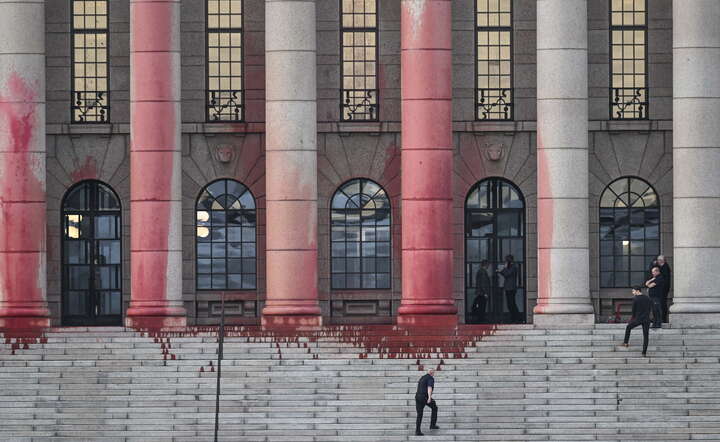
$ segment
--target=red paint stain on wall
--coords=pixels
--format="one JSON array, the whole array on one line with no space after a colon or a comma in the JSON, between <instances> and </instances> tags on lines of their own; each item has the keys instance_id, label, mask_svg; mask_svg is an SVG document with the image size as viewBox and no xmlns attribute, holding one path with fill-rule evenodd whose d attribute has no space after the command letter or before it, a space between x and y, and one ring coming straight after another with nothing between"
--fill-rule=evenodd
<instances>
[{"instance_id":1,"label":"red paint stain on wall","mask_svg":"<svg viewBox=\"0 0 720 442\"><path fill-rule=\"evenodd\" d=\"M8 132L2 134L0 154L4 173L0 177L0 222L2 226L0 233L0 283L2 287L0 295L4 304L0 312L0 316L11 317L47 317L47 311L43 304L45 300L44 281L39 281L42 262L41 252L45 250L45 219L44 185L36 176L37 170L44 171L44 164L38 164L41 158L33 157L33 136L36 129L37 116L35 112L36 88L29 84L17 73L11 73L6 83L0 90L0 118L5 122Z\"/></svg>"},{"instance_id":2,"label":"red paint stain on wall","mask_svg":"<svg viewBox=\"0 0 720 442\"><path fill-rule=\"evenodd\" d=\"M92 179L98 179L97 166L97 162L95 158L91 156L87 156L81 166L71 173L71 177L75 183L83 180Z\"/></svg>"}]
</instances>

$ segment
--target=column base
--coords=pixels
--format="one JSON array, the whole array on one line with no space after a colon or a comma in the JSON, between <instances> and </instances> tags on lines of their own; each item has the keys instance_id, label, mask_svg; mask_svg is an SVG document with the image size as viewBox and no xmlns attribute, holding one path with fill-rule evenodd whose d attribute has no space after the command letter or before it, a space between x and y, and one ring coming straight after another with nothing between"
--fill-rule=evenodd
<instances>
[{"instance_id":1,"label":"column base","mask_svg":"<svg viewBox=\"0 0 720 442\"><path fill-rule=\"evenodd\" d=\"M50 317L26 316L19 316L17 317L0 317L0 331L36 331L50 327Z\"/></svg>"},{"instance_id":2,"label":"column base","mask_svg":"<svg viewBox=\"0 0 720 442\"><path fill-rule=\"evenodd\" d=\"M403 327L426 327L430 328L439 327L454 327L458 324L458 319L457 315L439 314L403 314L397 316L397 325Z\"/></svg>"},{"instance_id":3,"label":"column base","mask_svg":"<svg viewBox=\"0 0 720 442\"><path fill-rule=\"evenodd\" d=\"M127 311L125 321L125 326L131 328L156 330L174 328L183 328L187 326L186 311L183 307L162 305L157 303L147 302L146 305L132 305L132 301L130 306Z\"/></svg>"},{"instance_id":4,"label":"column base","mask_svg":"<svg viewBox=\"0 0 720 442\"><path fill-rule=\"evenodd\" d=\"M716 326L720 324L720 313L671 313L669 315L669 321L672 327L695 328L704 328L712 326Z\"/></svg>"},{"instance_id":5,"label":"column base","mask_svg":"<svg viewBox=\"0 0 720 442\"><path fill-rule=\"evenodd\" d=\"M558 314L545 313L541 314L535 313L533 317L533 324L539 327L546 328L562 327L587 326L591 326L595 324L595 315L591 313Z\"/></svg>"},{"instance_id":6,"label":"column base","mask_svg":"<svg viewBox=\"0 0 720 442\"><path fill-rule=\"evenodd\" d=\"M322 316L318 315L270 315L264 314L261 320L261 324L264 329L278 329L301 330L316 330L322 328Z\"/></svg>"}]
</instances>

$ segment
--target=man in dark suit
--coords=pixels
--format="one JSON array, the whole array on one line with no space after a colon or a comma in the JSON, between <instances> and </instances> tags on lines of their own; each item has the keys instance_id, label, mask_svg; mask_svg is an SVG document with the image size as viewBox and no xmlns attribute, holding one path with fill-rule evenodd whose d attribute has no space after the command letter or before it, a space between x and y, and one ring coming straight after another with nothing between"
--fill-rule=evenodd
<instances>
[{"instance_id":1,"label":"man in dark suit","mask_svg":"<svg viewBox=\"0 0 720 442\"><path fill-rule=\"evenodd\" d=\"M438 409L432 396L434 388L434 369L429 369L426 374L421 377L418 383L417 391L415 397L417 414L415 435L420 436L424 436L420 429L422 421L424 408L427 406L431 408L431 416L430 429L440 429L436 424L437 421Z\"/></svg>"},{"instance_id":2,"label":"man in dark suit","mask_svg":"<svg viewBox=\"0 0 720 442\"><path fill-rule=\"evenodd\" d=\"M662 324L662 309L661 305L663 296L666 292L665 291L666 282L660 271L660 268L656 266L652 268L652 273L653 277L644 284L649 288L649 296L652 302L653 318L653 323L652 328L661 328Z\"/></svg>"},{"instance_id":3,"label":"man in dark suit","mask_svg":"<svg viewBox=\"0 0 720 442\"><path fill-rule=\"evenodd\" d=\"M511 322L522 322L522 318L519 312L515 299L517 290L518 268L514 261L514 257L508 254L505 258L505 266L497 271L504 277L504 284L503 288L505 293L506 302L510 313Z\"/></svg>"},{"instance_id":4,"label":"man in dark suit","mask_svg":"<svg viewBox=\"0 0 720 442\"><path fill-rule=\"evenodd\" d=\"M626 328L623 346L628 347L629 340L632 329L638 326L642 326L643 332L643 348L642 355L646 356L649 337L650 313L652 302L648 296L643 294L640 286L634 286L632 292L634 296L632 307L632 316Z\"/></svg>"},{"instance_id":5,"label":"man in dark suit","mask_svg":"<svg viewBox=\"0 0 720 442\"><path fill-rule=\"evenodd\" d=\"M671 269L664 255L659 255L653 263L651 267L657 266L660 270L660 272L664 279L665 284L661 300L661 304L662 322L668 322L668 312L667 301L672 279L671 276Z\"/></svg>"},{"instance_id":6,"label":"man in dark suit","mask_svg":"<svg viewBox=\"0 0 720 442\"><path fill-rule=\"evenodd\" d=\"M483 322L490 293L491 283L490 277L487 270L489 263L487 260L482 260L479 268L476 274L476 294L472 306L472 313L473 317L476 322Z\"/></svg>"}]
</instances>

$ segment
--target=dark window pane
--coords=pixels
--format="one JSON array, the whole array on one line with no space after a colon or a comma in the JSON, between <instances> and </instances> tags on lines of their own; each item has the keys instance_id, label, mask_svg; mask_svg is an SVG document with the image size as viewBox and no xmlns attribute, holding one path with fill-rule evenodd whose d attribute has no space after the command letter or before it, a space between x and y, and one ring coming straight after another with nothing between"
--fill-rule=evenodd
<instances>
[{"instance_id":1,"label":"dark window pane","mask_svg":"<svg viewBox=\"0 0 720 442\"><path fill-rule=\"evenodd\" d=\"M98 264L120 264L121 260L120 251L120 240L105 240L103 241L98 241Z\"/></svg>"},{"instance_id":2,"label":"dark window pane","mask_svg":"<svg viewBox=\"0 0 720 442\"><path fill-rule=\"evenodd\" d=\"M253 276L256 272L256 259L244 258L242 260L242 270L243 274L253 274Z\"/></svg>"},{"instance_id":3,"label":"dark window pane","mask_svg":"<svg viewBox=\"0 0 720 442\"><path fill-rule=\"evenodd\" d=\"M198 257L210 257L211 255L211 244L209 243L198 243L197 245L197 249Z\"/></svg>"},{"instance_id":4,"label":"dark window pane","mask_svg":"<svg viewBox=\"0 0 720 442\"><path fill-rule=\"evenodd\" d=\"M224 227L222 228L213 227L211 230L211 237L213 242L225 242L226 240L226 230Z\"/></svg>"},{"instance_id":5,"label":"dark window pane","mask_svg":"<svg viewBox=\"0 0 720 442\"><path fill-rule=\"evenodd\" d=\"M66 298L67 306L67 310L69 315L87 315L88 301L88 293L83 291L68 291Z\"/></svg>"},{"instance_id":6,"label":"dark window pane","mask_svg":"<svg viewBox=\"0 0 720 442\"><path fill-rule=\"evenodd\" d=\"M390 256L390 247L391 243L389 242L379 242L377 243L376 244L376 248L377 256L383 256L381 257Z\"/></svg>"},{"instance_id":7,"label":"dark window pane","mask_svg":"<svg viewBox=\"0 0 720 442\"><path fill-rule=\"evenodd\" d=\"M256 257L256 248L255 243L242 243L242 253L243 257L247 258L251 258Z\"/></svg>"},{"instance_id":8,"label":"dark window pane","mask_svg":"<svg viewBox=\"0 0 720 442\"><path fill-rule=\"evenodd\" d=\"M616 272L615 275L615 287L628 287L630 286L629 277L629 272Z\"/></svg>"},{"instance_id":9,"label":"dark window pane","mask_svg":"<svg viewBox=\"0 0 720 442\"><path fill-rule=\"evenodd\" d=\"M197 284L199 289L210 289L211 287L211 277L208 275L198 275L197 280Z\"/></svg>"},{"instance_id":10,"label":"dark window pane","mask_svg":"<svg viewBox=\"0 0 720 442\"><path fill-rule=\"evenodd\" d=\"M230 257L238 258L242 256L242 245L239 243L228 243L227 246L227 256Z\"/></svg>"},{"instance_id":11,"label":"dark window pane","mask_svg":"<svg viewBox=\"0 0 720 442\"><path fill-rule=\"evenodd\" d=\"M346 284L347 288L354 289L361 288L361 275L359 274L348 274L346 277Z\"/></svg>"},{"instance_id":12,"label":"dark window pane","mask_svg":"<svg viewBox=\"0 0 720 442\"><path fill-rule=\"evenodd\" d=\"M601 256L604 256L613 255L613 246L614 242L612 241L601 241L600 245L601 247Z\"/></svg>"},{"instance_id":13,"label":"dark window pane","mask_svg":"<svg viewBox=\"0 0 720 442\"><path fill-rule=\"evenodd\" d=\"M360 255L360 242L349 242L347 243L346 244L346 256L355 257L361 256Z\"/></svg>"},{"instance_id":14,"label":"dark window pane","mask_svg":"<svg viewBox=\"0 0 720 442\"><path fill-rule=\"evenodd\" d=\"M88 264L87 246L87 242L81 240L79 241L65 241L65 262L71 264Z\"/></svg>"},{"instance_id":15,"label":"dark window pane","mask_svg":"<svg viewBox=\"0 0 720 442\"><path fill-rule=\"evenodd\" d=\"M90 267L88 266L71 266L69 269L69 288L72 290L85 290L89 289Z\"/></svg>"},{"instance_id":16,"label":"dark window pane","mask_svg":"<svg viewBox=\"0 0 720 442\"><path fill-rule=\"evenodd\" d=\"M646 240L645 243L645 253L649 255L653 255L657 256L660 252L660 242L657 240Z\"/></svg>"},{"instance_id":17,"label":"dark window pane","mask_svg":"<svg viewBox=\"0 0 720 442\"><path fill-rule=\"evenodd\" d=\"M343 273L346 271L345 268L345 258L332 258L331 267L331 272L334 273Z\"/></svg>"},{"instance_id":18,"label":"dark window pane","mask_svg":"<svg viewBox=\"0 0 720 442\"><path fill-rule=\"evenodd\" d=\"M225 257L226 253L226 244L224 243L220 243L218 244L212 244L212 256L215 258L220 258Z\"/></svg>"},{"instance_id":19,"label":"dark window pane","mask_svg":"<svg viewBox=\"0 0 720 442\"><path fill-rule=\"evenodd\" d=\"M376 272L390 273L391 267L391 260L388 258L377 258L376 261Z\"/></svg>"},{"instance_id":20,"label":"dark window pane","mask_svg":"<svg viewBox=\"0 0 720 442\"><path fill-rule=\"evenodd\" d=\"M97 206L98 210L120 210L120 204L112 191L106 187L102 185L98 185L97 190Z\"/></svg>"},{"instance_id":21,"label":"dark window pane","mask_svg":"<svg viewBox=\"0 0 720 442\"><path fill-rule=\"evenodd\" d=\"M638 285L642 286L645 282L645 278L646 274L643 272L632 272L631 274L631 278L630 285Z\"/></svg>"},{"instance_id":22,"label":"dark window pane","mask_svg":"<svg viewBox=\"0 0 720 442\"><path fill-rule=\"evenodd\" d=\"M613 256L601 256L600 263L600 270L603 271L613 271L614 269L614 263Z\"/></svg>"},{"instance_id":23,"label":"dark window pane","mask_svg":"<svg viewBox=\"0 0 720 442\"><path fill-rule=\"evenodd\" d=\"M633 271L645 271L648 267L645 256L632 256L631 259L631 266L630 270Z\"/></svg>"},{"instance_id":24,"label":"dark window pane","mask_svg":"<svg viewBox=\"0 0 720 442\"><path fill-rule=\"evenodd\" d=\"M627 256L617 256L614 261L615 263L615 270L618 271L627 271L629 268L629 257Z\"/></svg>"},{"instance_id":25,"label":"dark window pane","mask_svg":"<svg viewBox=\"0 0 720 442\"><path fill-rule=\"evenodd\" d=\"M375 258L363 258L362 261L362 272L365 273L373 273L376 271L375 268Z\"/></svg>"},{"instance_id":26,"label":"dark window pane","mask_svg":"<svg viewBox=\"0 0 720 442\"><path fill-rule=\"evenodd\" d=\"M215 289L225 289L226 287L226 279L225 275L213 275L212 278L212 288Z\"/></svg>"},{"instance_id":27,"label":"dark window pane","mask_svg":"<svg viewBox=\"0 0 720 442\"><path fill-rule=\"evenodd\" d=\"M87 192L89 188L87 185L80 185L75 187L71 193L64 198L63 205L63 209L66 211L74 211L72 210L82 211L89 210L87 203Z\"/></svg>"},{"instance_id":28,"label":"dark window pane","mask_svg":"<svg viewBox=\"0 0 720 442\"><path fill-rule=\"evenodd\" d=\"M113 291L111 292L103 292L100 296L100 315L121 315L121 293L118 291Z\"/></svg>"},{"instance_id":29,"label":"dark window pane","mask_svg":"<svg viewBox=\"0 0 720 442\"><path fill-rule=\"evenodd\" d=\"M211 273L211 260L209 259L198 259L197 262L197 273L206 274Z\"/></svg>"},{"instance_id":30,"label":"dark window pane","mask_svg":"<svg viewBox=\"0 0 720 442\"><path fill-rule=\"evenodd\" d=\"M331 247L331 255L334 257L344 257L345 255L345 244L344 242L340 242L338 243L333 243Z\"/></svg>"},{"instance_id":31,"label":"dark window pane","mask_svg":"<svg viewBox=\"0 0 720 442\"><path fill-rule=\"evenodd\" d=\"M242 275L238 274L229 274L227 284L228 284L227 288L230 289L242 289Z\"/></svg>"},{"instance_id":32,"label":"dark window pane","mask_svg":"<svg viewBox=\"0 0 720 442\"><path fill-rule=\"evenodd\" d=\"M230 241L235 242L239 242L242 240L241 229L240 227L230 227L228 228L227 229L227 240Z\"/></svg>"},{"instance_id":33,"label":"dark window pane","mask_svg":"<svg viewBox=\"0 0 720 442\"><path fill-rule=\"evenodd\" d=\"M230 273L238 273L238 274L242 272L241 261L240 259L228 259L227 264L227 272Z\"/></svg>"},{"instance_id":34,"label":"dark window pane","mask_svg":"<svg viewBox=\"0 0 720 442\"><path fill-rule=\"evenodd\" d=\"M344 289L345 287L345 276L344 272L339 274L333 274L332 277L332 288L337 289Z\"/></svg>"},{"instance_id":35,"label":"dark window pane","mask_svg":"<svg viewBox=\"0 0 720 442\"><path fill-rule=\"evenodd\" d=\"M251 227L243 226L242 231L242 241L245 242L255 242L256 238L256 232L255 227Z\"/></svg>"},{"instance_id":36,"label":"dark window pane","mask_svg":"<svg viewBox=\"0 0 720 442\"><path fill-rule=\"evenodd\" d=\"M213 259L212 262L212 273L215 274L222 274L226 273L226 260L224 259Z\"/></svg>"},{"instance_id":37,"label":"dark window pane","mask_svg":"<svg viewBox=\"0 0 720 442\"><path fill-rule=\"evenodd\" d=\"M360 265L361 261L360 258L347 258L346 261L346 271L349 273L360 273L361 269Z\"/></svg>"},{"instance_id":38,"label":"dark window pane","mask_svg":"<svg viewBox=\"0 0 720 442\"><path fill-rule=\"evenodd\" d=\"M390 277L390 273L382 273L377 275L376 284L376 288L381 289L389 289L391 286Z\"/></svg>"},{"instance_id":39,"label":"dark window pane","mask_svg":"<svg viewBox=\"0 0 720 442\"><path fill-rule=\"evenodd\" d=\"M630 254L633 255L642 255L645 253L644 250L644 246L643 241L630 241Z\"/></svg>"},{"instance_id":40,"label":"dark window pane","mask_svg":"<svg viewBox=\"0 0 720 442\"><path fill-rule=\"evenodd\" d=\"M614 285L613 273L609 272L602 272L601 275L601 287L613 287Z\"/></svg>"},{"instance_id":41,"label":"dark window pane","mask_svg":"<svg viewBox=\"0 0 720 442\"><path fill-rule=\"evenodd\" d=\"M376 275L372 273L364 273L362 282L363 288L372 289L372 288L376 288Z\"/></svg>"},{"instance_id":42,"label":"dark window pane","mask_svg":"<svg viewBox=\"0 0 720 442\"><path fill-rule=\"evenodd\" d=\"M255 289L256 287L256 274L254 273L247 273L242 275L242 288L245 289Z\"/></svg>"}]
</instances>

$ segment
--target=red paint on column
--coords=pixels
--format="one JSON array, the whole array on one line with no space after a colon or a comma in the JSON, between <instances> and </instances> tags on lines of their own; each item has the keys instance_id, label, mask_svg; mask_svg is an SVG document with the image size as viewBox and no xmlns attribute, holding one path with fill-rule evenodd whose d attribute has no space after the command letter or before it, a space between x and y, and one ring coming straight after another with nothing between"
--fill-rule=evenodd
<instances>
[{"instance_id":1,"label":"red paint on column","mask_svg":"<svg viewBox=\"0 0 720 442\"><path fill-rule=\"evenodd\" d=\"M452 88L451 0L402 0L401 7L402 70L401 75L402 101L402 272L402 299L397 323L404 325L433 326L453 324L457 322L457 311L452 295L453 278L452 211L452 173L453 151L451 102Z\"/></svg>"},{"instance_id":2,"label":"red paint on column","mask_svg":"<svg viewBox=\"0 0 720 442\"><path fill-rule=\"evenodd\" d=\"M179 229L172 230L171 225L181 222L170 218L179 215L175 209L179 203L173 196L173 178L180 174L179 104L180 94L178 10L180 6L178 1L131 0L131 9L131 243L131 300L127 315L127 325L145 328L156 328L185 325L185 310L173 303L168 288L173 276L169 274L170 252L179 250Z\"/></svg>"},{"instance_id":3,"label":"red paint on column","mask_svg":"<svg viewBox=\"0 0 720 442\"><path fill-rule=\"evenodd\" d=\"M75 170L70 174L74 182L78 182L84 180L93 179L97 179L98 175L97 170L97 163L95 157L87 156L84 161L82 165Z\"/></svg>"},{"instance_id":4,"label":"red paint on column","mask_svg":"<svg viewBox=\"0 0 720 442\"><path fill-rule=\"evenodd\" d=\"M537 164L538 196L537 223L538 233L537 237L538 245L538 300L534 312L538 314L543 314L551 296L551 276L552 272L551 257L551 249L553 242L553 230L554 202L552 198L552 191L550 181L550 173L547 160L547 152L543 147L541 133L537 134Z\"/></svg>"},{"instance_id":5,"label":"red paint on column","mask_svg":"<svg viewBox=\"0 0 720 442\"><path fill-rule=\"evenodd\" d=\"M43 122L37 114L38 106L35 88L30 85L17 73L12 73L0 90L0 125L7 129L0 134L0 329L29 329L49 326L49 313L46 300L45 241L46 217L45 188L43 180L45 171L44 151L33 146L44 138L44 128L37 126Z\"/></svg>"}]
</instances>

